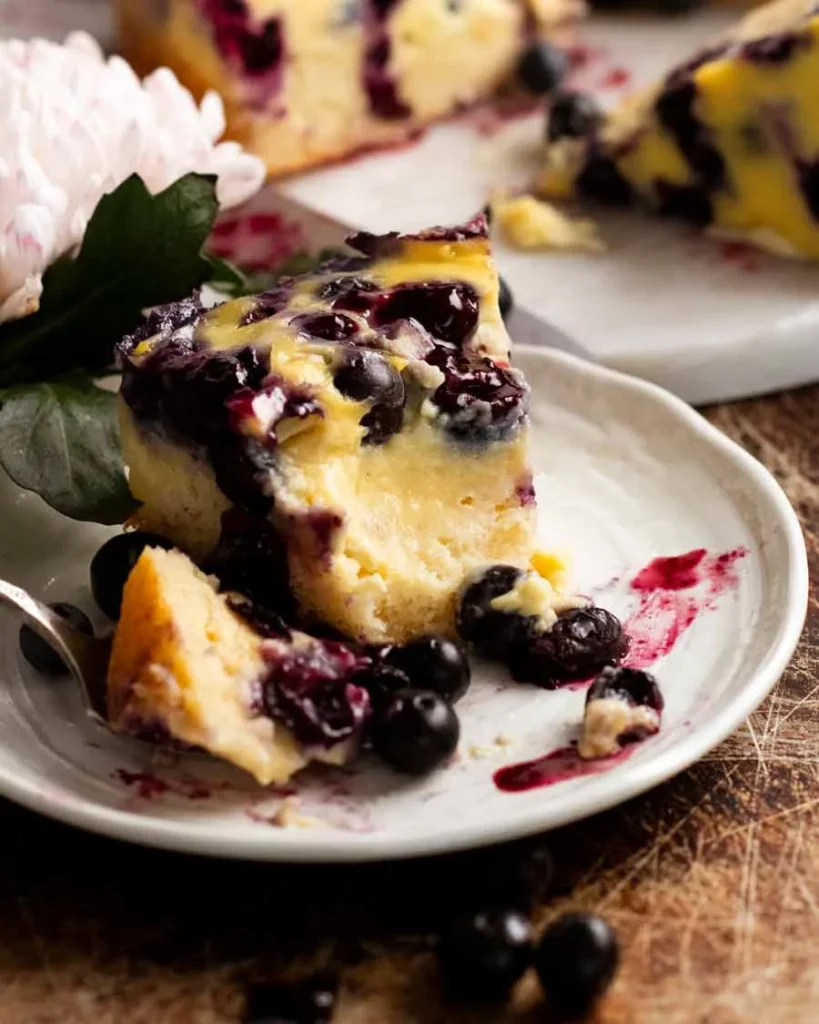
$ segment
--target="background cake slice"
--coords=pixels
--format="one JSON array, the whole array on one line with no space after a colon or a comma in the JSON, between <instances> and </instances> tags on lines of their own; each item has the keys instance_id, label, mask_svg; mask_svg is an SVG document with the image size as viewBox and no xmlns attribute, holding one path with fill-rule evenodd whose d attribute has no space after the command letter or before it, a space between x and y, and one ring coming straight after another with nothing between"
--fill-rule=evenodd
<instances>
[{"instance_id":1,"label":"background cake slice","mask_svg":"<svg viewBox=\"0 0 819 1024\"><path fill-rule=\"evenodd\" d=\"M406 140L423 125L485 97L513 73L523 48L539 35L576 19L583 9L583 0L470 0L461 4L440 0L171 0L163 4L118 0L122 52L143 74L162 64L172 68L197 97L212 88L225 98L229 133L266 161L271 174L282 174L371 147Z\"/></svg>"},{"instance_id":2,"label":"background cake slice","mask_svg":"<svg viewBox=\"0 0 819 1024\"><path fill-rule=\"evenodd\" d=\"M703 227L709 226L785 254L819 259L819 16L805 0L779 0L748 13L732 32L672 70L654 88L625 100L600 122L590 119L585 133L554 139L547 151L547 163L538 187L547 197L577 193L608 202L638 201L660 213L681 217Z\"/></svg>"},{"instance_id":3,"label":"background cake slice","mask_svg":"<svg viewBox=\"0 0 819 1024\"><path fill-rule=\"evenodd\" d=\"M152 739L170 737L228 760L254 776L261 784L282 783L311 760L340 763L354 752L360 729L370 709L367 693L351 681L359 666L357 656L339 643L319 640L289 629L269 615L261 622L254 622L253 606L235 602L216 592L216 581L205 576L180 552L149 548L142 554L126 584L108 673L108 716L114 729ZM246 618L235 611L247 607Z\"/></svg>"},{"instance_id":4,"label":"background cake slice","mask_svg":"<svg viewBox=\"0 0 819 1024\"><path fill-rule=\"evenodd\" d=\"M314 273L284 281L267 293L205 310L195 299L154 312L141 331L120 345L123 447L141 526L168 539L214 571L228 585L289 613L291 596L301 612L361 641L401 642L424 633L452 633L457 588L475 566L499 562L525 566L532 551L535 508L528 448L528 389L522 375L508 366L509 342L498 308L498 282L482 217L459 229L436 229L417 236L358 236L351 241L361 255L337 258Z\"/></svg>"}]
</instances>

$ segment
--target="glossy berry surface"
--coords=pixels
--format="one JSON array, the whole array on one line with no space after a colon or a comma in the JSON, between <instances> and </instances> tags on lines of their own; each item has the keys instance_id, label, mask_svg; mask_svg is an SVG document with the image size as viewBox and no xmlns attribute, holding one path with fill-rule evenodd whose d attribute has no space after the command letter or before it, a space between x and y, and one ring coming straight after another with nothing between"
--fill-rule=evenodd
<instances>
[{"instance_id":1,"label":"glossy berry surface","mask_svg":"<svg viewBox=\"0 0 819 1024\"><path fill-rule=\"evenodd\" d=\"M499 307L501 315L505 320L514 306L514 296L510 287L504 277L499 277Z\"/></svg>"},{"instance_id":2,"label":"glossy berry surface","mask_svg":"<svg viewBox=\"0 0 819 1024\"><path fill-rule=\"evenodd\" d=\"M571 610L562 614L551 628L537 636L531 643L521 646L510 655L509 662L514 678L519 681L531 682L547 688L569 681L586 679L598 673L608 665L613 665L620 661L627 651L628 643L618 619L605 609L593 606Z\"/></svg>"},{"instance_id":3,"label":"glossy berry surface","mask_svg":"<svg viewBox=\"0 0 819 1024\"><path fill-rule=\"evenodd\" d=\"M586 704L601 699L620 699L632 706L646 706L660 713L663 709L664 701L655 677L649 673L641 670L621 667L606 667L587 690Z\"/></svg>"},{"instance_id":4,"label":"glossy berry surface","mask_svg":"<svg viewBox=\"0 0 819 1024\"><path fill-rule=\"evenodd\" d=\"M444 983L453 995L465 1000L480 1001L504 999L533 961L533 946L531 926L527 917L518 910L509 908L490 908L458 918L442 936L438 948L438 959Z\"/></svg>"},{"instance_id":5,"label":"glossy berry surface","mask_svg":"<svg viewBox=\"0 0 819 1024\"><path fill-rule=\"evenodd\" d=\"M396 289L379 305L374 315L374 324L385 325L400 320L413 319L427 330L435 339L461 346L471 337L477 327L479 315L479 302L477 294L471 286L465 283L432 282L420 284L407 285Z\"/></svg>"},{"instance_id":6,"label":"glossy berry surface","mask_svg":"<svg viewBox=\"0 0 819 1024\"><path fill-rule=\"evenodd\" d=\"M100 609L111 619L118 619L120 612L123 592L127 579L143 551L148 547L156 547L168 550L174 546L168 541L157 535L139 531L120 534L110 539L97 551L90 565L90 583L93 596Z\"/></svg>"},{"instance_id":7,"label":"glossy berry surface","mask_svg":"<svg viewBox=\"0 0 819 1024\"><path fill-rule=\"evenodd\" d=\"M467 583L460 595L456 619L456 627L461 637L478 651L486 656L504 658L511 648L520 646L534 639L538 632L538 621L535 617L523 616L514 612L496 610L491 606L494 600L512 591L525 574L522 570L513 566L499 564L492 566Z\"/></svg>"},{"instance_id":8,"label":"glossy berry surface","mask_svg":"<svg viewBox=\"0 0 819 1024\"><path fill-rule=\"evenodd\" d=\"M443 415L442 422L451 439L477 448L513 437L528 412L529 406L529 393L526 383L517 370L497 365L488 359L439 350L427 359L442 370L445 379L433 395L433 401Z\"/></svg>"},{"instance_id":9,"label":"glossy berry surface","mask_svg":"<svg viewBox=\"0 0 819 1024\"><path fill-rule=\"evenodd\" d=\"M357 333L359 328L355 321L341 313L323 313L298 316L293 319L292 324L305 336L322 340L341 342L350 338Z\"/></svg>"},{"instance_id":10,"label":"glossy berry surface","mask_svg":"<svg viewBox=\"0 0 819 1024\"><path fill-rule=\"evenodd\" d=\"M334 377L335 386L341 393L352 399L372 403L372 408L360 421L367 429L364 440L367 444L381 444L401 429L406 395L404 383L400 373L380 354L368 349L358 349L346 354L344 361Z\"/></svg>"},{"instance_id":11,"label":"glossy berry surface","mask_svg":"<svg viewBox=\"0 0 819 1024\"><path fill-rule=\"evenodd\" d=\"M590 95L576 92L565 92L558 95L554 100L549 111L546 136L549 143L562 138L579 138L587 135L599 124L601 117L600 110L596 102Z\"/></svg>"},{"instance_id":12,"label":"glossy berry surface","mask_svg":"<svg viewBox=\"0 0 819 1024\"><path fill-rule=\"evenodd\" d=\"M433 691L450 703L456 703L467 692L471 679L471 669L465 652L459 645L444 637L429 636L420 638L406 645L390 647L386 655L387 663L395 667L407 676L412 687Z\"/></svg>"},{"instance_id":13,"label":"glossy berry surface","mask_svg":"<svg viewBox=\"0 0 819 1024\"><path fill-rule=\"evenodd\" d=\"M398 668L388 663L377 654L373 656L371 664L355 677L355 683L367 691L374 713L378 714L386 708L398 692L411 688L410 678Z\"/></svg>"},{"instance_id":14,"label":"glossy berry surface","mask_svg":"<svg viewBox=\"0 0 819 1024\"><path fill-rule=\"evenodd\" d=\"M368 311L374 305L378 295L378 288L375 283L364 278L346 276L327 281L318 291L319 298L331 301L334 309L362 313Z\"/></svg>"},{"instance_id":15,"label":"glossy berry surface","mask_svg":"<svg viewBox=\"0 0 819 1024\"><path fill-rule=\"evenodd\" d=\"M335 979L320 977L292 985L254 985L247 991L243 1024L329 1024L332 1018L336 1000L337 985Z\"/></svg>"},{"instance_id":16,"label":"glossy berry surface","mask_svg":"<svg viewBox=\"0 0 819 1024\"><path fill-rule=\"evenodd\" d=\"M427 690L408 689L399 691L375 717L372 726L372 745L377 754L394 769L403 773L415 775L427 774L445 762L455 752L460 734L460 723L451 706L437 694Z\"/></svg>"},{"instance_id":17,"label":"glossy berry surface","mask_svg":"<svg viewBox=\"0 0 819 1024\"><path fill-rule=\"evenodd\" d=\"M52 649L50 645L28 626L21 626L19 633L19 643L21 652L28 663L38 671L53 678L68 674L69 670L58 654ZM78 631L88 636L93 636L92 622L82 610L66 602L58 602L48 606Z\"/></svg>"},{"instance_id":18,"label":"glossy berry surface","mask_svg":"<svg viewBox=\"0 0 819 1024\"><path fill-rule=\"evenodd\" d=\"M610 984L619 963L619 949L616 935L607 923L598 916L585 913L575 913L562 916L545 931L535 954L535 967L549 1002L555 1009L574 1015L586 1013Z\"/></svg>"},{"instance_id":19,"label":"glossy berry surface","mask_svg":"<svg viewBox=\"0 0 819 1024\"><path fill-rule=\"evenodd\" d=\"M518 77L522 85L530 92L536 95L545 95L555 90L566 75L569 65L568 57L564 51L546 42L534 42L524 52L518 64Z\"/></svg>"}]
</instances>

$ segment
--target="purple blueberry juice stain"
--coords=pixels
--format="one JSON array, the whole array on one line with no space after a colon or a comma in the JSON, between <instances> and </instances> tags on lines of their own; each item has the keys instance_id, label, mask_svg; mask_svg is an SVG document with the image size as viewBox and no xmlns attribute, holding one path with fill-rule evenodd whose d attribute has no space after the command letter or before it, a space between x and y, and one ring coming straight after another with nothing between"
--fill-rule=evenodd
<instances>
[{"instance_id":1,"label":"purple blueberry juice stain","mask_svg":"<svg viewBox=\"0 0 819 1024\"><path fill-rule=\"evenodd\" d=\"M575 744L558 748L538 758L506 766L494 772L493 781L496 788L505 793L521 793L582 777L601 773L626 759L632 753L634 745L626 746L612 756L591 760L581 758Z\"/></svg>"}]
</instances>

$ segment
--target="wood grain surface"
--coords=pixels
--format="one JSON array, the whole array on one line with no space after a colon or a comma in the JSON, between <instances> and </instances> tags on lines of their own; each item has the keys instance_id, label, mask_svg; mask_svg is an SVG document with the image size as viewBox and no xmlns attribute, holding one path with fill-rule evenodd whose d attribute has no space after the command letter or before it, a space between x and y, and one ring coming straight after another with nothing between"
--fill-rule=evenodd
<instances>
[{"instance_id":1,"label":"wood grain surface","mask_svg":"<svg viewBox=\"0 0 819 1024\"><path fill-rule=\"evenodd\" d=\"M136 848L79 833L0 802L0 1024L208 1024L241 1020L248 980L300 975L326 965L340 972L342 985L335 1020L343 1024L529 1024L547 1020L533 983L524 981L508 1011L483 1014L451 1007L441 1000L429 947L430 937L457 900L480 895L480 873L506 871L523 853L519 846L422 862L354 867L291 867L208 861ZM595 1024L815 1024L819 1017L819 619L815 582L806 631L794 661L771 697L744 727L693 769L626 805L535 841L550 848L556 863L556 881L536 916L539 925L568 907L600 910L618 930L625 951L618 981L595 1017ZM796 507L804 525L814 582L819 528L819 387L711 409L710 419L774 471Z\"/></svg>"}]
</instances>

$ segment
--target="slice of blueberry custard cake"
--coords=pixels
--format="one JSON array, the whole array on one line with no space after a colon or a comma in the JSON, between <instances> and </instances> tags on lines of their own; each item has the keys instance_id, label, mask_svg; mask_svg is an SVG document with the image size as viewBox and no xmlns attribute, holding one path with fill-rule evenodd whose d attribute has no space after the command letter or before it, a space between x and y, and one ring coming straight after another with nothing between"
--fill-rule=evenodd
<instances>
[{"instance_id":1,"label":"slice of blueberry custard cake","mask_svg":"<svg viewBox=\"0 0 819 1024\"><path fill-rule=\"evenodd\" d=\"M656 212L685 219L786 255L819 258L819 123L815 113L819 68L819 20L814 5L803 0L778 0L749 12L732 31L667 73L655 87L621 101L607 116L598 115L585 97L567 97L555 104L545 167L538 186L543 195L561 197L575 192L610 204L636 201Z\"/></svg>"},{"instance_id":2,"label":"slice of blueberry custard cake","mask_svg":"<svg viewBox=\"0 0 819 1024\"><path fill-rule=\"evenodd\" d=\"M469 663L453 638L456 631L480 652L509 663L516 678L552 687L618 662L625 649L617 619L565 593L561 559L534 553L535 499L528 453L528 385L509 363L509 341L498 307L498 279L490 254L484 217L455 229L435 229L416 235L357 236L350 241L357 255L340 256L301 277L282 280L268 292L205 309L197 298L156 310L120 345L122 438L132 491L141 504L135 522L149 534L126 534L109 543L131 552L109 675L110 719L117 729L145 736L168 736L210 751L247 769L261 782L282 781L312 758L337 762L353 754L364 735L395 768L425 772L453 753L459 726L451 706L469 683ZM106 601L116 615L119 598Z\"/></svg>"},{"instance_id":3,"label":"slice of blueberry custard cake","mask_svg":"<svg viewBox=\"0 0 819 1024\"><path fill-rule=\"evenodd\" d=\"M123 53L142 74L167 64L197 96L212 88L225 99L229 132L250 150L265 159L272 174L281 174L344 156L361 149L406 140L422 126L491 94L512 73L530 47L529 65L538 63L538 41L580 17L584 0L170 0L148 3L143 0L119 0L120 37Z\"/></svg>"}]
</instances>

